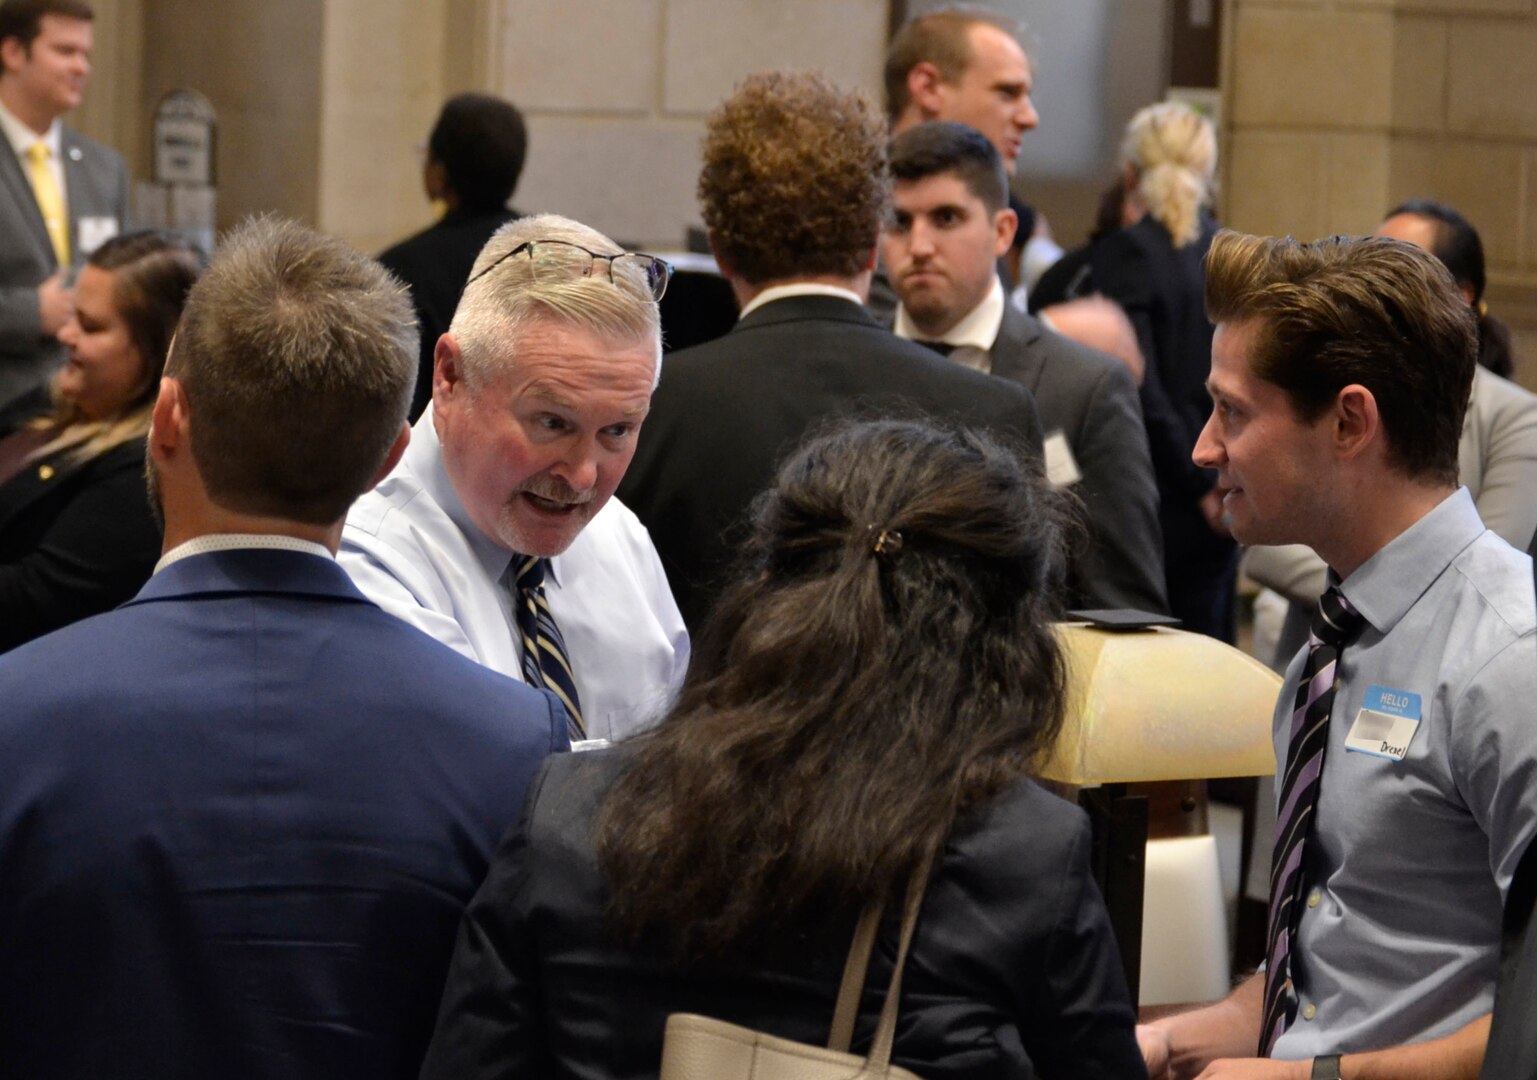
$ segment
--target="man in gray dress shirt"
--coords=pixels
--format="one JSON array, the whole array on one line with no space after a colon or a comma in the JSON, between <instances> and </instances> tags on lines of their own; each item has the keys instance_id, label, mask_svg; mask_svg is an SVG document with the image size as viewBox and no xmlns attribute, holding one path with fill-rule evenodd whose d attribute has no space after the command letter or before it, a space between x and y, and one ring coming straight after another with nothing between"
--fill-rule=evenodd
<instances>
[{"instance_id":1,"label":"man in gray dress shirt","mask_svg":"<svg viewBox=\"0 0 1537 1080\"><path fill-rule=\"evenodd\" d=\"M1307 543L1325 560L1359 631L1339 647L1333 681L1322 668L1298 697L1308 649L1293 659L1275 714L1281 820L1302 835L1300 886L1271 905L1290 929L1272 937L1272 986L1260 972L1216 1005L1170 1017L1138 1030L1152 1076L1293 1077L1476 1077L1483 1056L1499 956L1502 900L1537 815L1537 727L1529 717L1537 680L1532 651L1537 629L1530 560L1484 527L1466 490L1457 485L1458 439L1477 355L1473 320L1448 274L1429 255L1395 240L1339 238L1308 244L1223 233L1214 242L1207 265L1207 307L1217 327L1210 380L1214 409L1193 455L1198 464L1218 469L1226 520L1241 543ZM1301 749L1323 714L1321 770L1310 820L1286 799L1293 762L1317 761Z\"/></svg>"}]
</instances>

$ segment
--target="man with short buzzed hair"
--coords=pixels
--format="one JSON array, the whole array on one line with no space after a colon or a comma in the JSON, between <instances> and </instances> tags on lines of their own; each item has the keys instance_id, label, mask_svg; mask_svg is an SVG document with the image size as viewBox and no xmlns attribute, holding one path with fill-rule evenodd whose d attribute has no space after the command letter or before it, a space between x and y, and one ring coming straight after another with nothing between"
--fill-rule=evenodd
<instances>
[{"instance_id":1,"label":"man with short buzzed hair","mask_svg":"<svg viewBox=\"0 0 1537 1080\"><path fill-rule=\"evenodd\" d=\"M42 401L49 378L65 357L56 335L74 313L70 270L95 248L125 228L128 211L128 174L122 156L61 124L61 116L79 105L91 68L93 11L83 0L0 0L0 195L0 433Z\"/></svg>"},{"instance_id":2,"label":"man with short buzzed hair","mask_svg":"<svg viewBox=\"0 0 1537 1080\"><path fill-rule=\"evenodd\" d=\"M165 552L148 584L127 605L31 642L0 658L0 1070L8 1076L132 1080L415 1078L426 1049L460 918L543 758L567 746L561 703L472 663L369 603L333 561L348 505L397 461L409 436L404 421L415 371L416 341L409 300L375 261L293 223L265 219L234 230L189 298L153 411L147 451L152 489L165 521Z\"/></svg>"}]
</instances>

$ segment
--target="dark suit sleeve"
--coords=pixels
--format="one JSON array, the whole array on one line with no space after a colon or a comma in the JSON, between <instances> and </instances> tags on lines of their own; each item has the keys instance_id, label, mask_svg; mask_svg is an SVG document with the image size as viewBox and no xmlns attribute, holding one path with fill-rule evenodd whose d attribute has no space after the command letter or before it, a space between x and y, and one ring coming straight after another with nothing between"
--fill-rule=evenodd
<instances>
[{"instance_id":1,"label":"dark suit sleeve","mask_svg":"<svg viewBox=\"0 0 1537 1080\"><path fill-rule=\"evenodd\" d=\"M1167 392L1161 370L1173 360L1160 357L1154 326L1157 269L1126 229L1103 240L1095 249L1092 263L1095 280L1102 293L1120 304L1133 324L1147 369L1139 392L1153 465L1168 487L1185 493L1194 501L1215 485L1215 472L1197 467L1190 458L1200 432L1187 430Z\"/></svg>"},{"instance_id":2,"label":"dark suit sleeve","mask_svg":"<svg viewBox=\"0 0 1537 1080\"><path fill-rule=\"evenodd\" d=\"M533 937L523 902L528 875L529 835L548 770L548 763L531 785L521 820L503 840L486 879L466 911L450 968L435 1030L421 1073L422 1080L475 1080L550 1076L552 1068L546 1043Z\"/></svg>"},{"instance_id":3,"label":"dark suit sleeve","mask_svg":"<svg viewBox=\"0 0 1537 1080\"><path fill-rule=\"evenodd\" d=\"M0 565L0 652L87 616L105 611L131 598L149 577L160 552L161 538L147 504L143 480L137 469L114 465L108 475L88 478L53 520L37 544L15 561Z\"/></svg>"},{"instance_id":4,"label":"dark suit sleeve","mask_svg":"<svg viewBox=\"0 0 1537 1080\"><path fill-rule=\"evenodd\" d=\"M1045 992L1026 995L1025 1001L1044 1001L1046 1015L1030 1017L1035 1032L1029 1043L1038 1075L1045 1077L1111 1077L1133 1080L1148 1075L1133 1034L1135 1017L1130 1005L1123 972L1106 911L1089 870L1090 829L1086 818L1079 818L1069 857L1054 884L1058 889L1055 908L1056 921L1045 953Z\"/></svg>"},{"instance_id":5,"label":"dark suit sleeve","mask_svg":"<svg viewBox=\"0 0 1537 1080\"><path fill-rule=\"evenodd\" d=\"M1161 530L1158 517L1158 494L1135 384L1128 370L1118 363L1106 369L1091 391L1081 430L1072 442L1083 479L1077 488L1095 530L1095 541L1080 571L1087 590L1096 606L1130 608L1164 614L1168 608L1165 592Z\"/></svg>"}]
</instances>

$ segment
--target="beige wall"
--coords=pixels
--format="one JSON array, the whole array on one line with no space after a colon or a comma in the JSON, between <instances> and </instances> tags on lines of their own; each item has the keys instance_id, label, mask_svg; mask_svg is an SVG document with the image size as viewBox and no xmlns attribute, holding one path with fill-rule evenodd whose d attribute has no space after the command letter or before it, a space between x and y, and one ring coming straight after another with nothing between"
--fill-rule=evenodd
<instances>
[{"instance_id":1,"label":"beige wall","mask_svg":"<svg viewBox=\"0 0 1537 1080\"><path fill-rule=\"evenodd\" d=\"M677 249L686 227L699 222L694 193L704 116L744 75L770 68L819 69L844 85L863 87L879 100L880 70L886 39L887 0L585 0L502 0L496 6L494 33L494 86L524 109L530 125L530 160L514 203L521 209L564 213L620 239L655 249Z\"/></svg>"},{"instance_id":2,"label":"beige wall","mask_svg":"<svg viewBox=\"0 0 1537 1080\"><path fill-rule=\"evenodd\" d=\"M1436 197L1457 207L1480 229L1489 263L1488 303L1517 330L1521 381L1537 387L1537 96L1531 85L1531 58L1537 55L1537 2L1518 0L1229 0L1224 65L1225 136L1224 221L1241 230L1309 239L1331 234L1370 232L1395 203L1414 196Z\"/></svg>"}]
</instances>

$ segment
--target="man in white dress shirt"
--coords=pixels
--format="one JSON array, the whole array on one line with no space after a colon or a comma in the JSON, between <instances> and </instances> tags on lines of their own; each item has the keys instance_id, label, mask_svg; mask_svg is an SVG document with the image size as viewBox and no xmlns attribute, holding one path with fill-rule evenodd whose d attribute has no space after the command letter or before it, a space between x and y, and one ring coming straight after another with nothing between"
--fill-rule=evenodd
<instances>
[{"instance_id":1,"label":"man in white dress shirt","mask_svg":"<svg viewBox=\"0 0 1537 1080\"><path fill-rule=\"evenodd\" d=\"M416 424L405 457L385 481L355 504L346 521L340 559L360 588L381 606L484 665L554 692L568 704L574 741L620 738L657 719L682 681L690 649L687 634L649 535L630 511L611 497L630 462L661 365L658 300L670 269L650 256L626 253L601 233L568 219L545 215L516 220L496 233L478 258L449 330L437 342L432 403Z\"/></svg>"}]
</instances>

